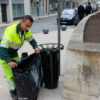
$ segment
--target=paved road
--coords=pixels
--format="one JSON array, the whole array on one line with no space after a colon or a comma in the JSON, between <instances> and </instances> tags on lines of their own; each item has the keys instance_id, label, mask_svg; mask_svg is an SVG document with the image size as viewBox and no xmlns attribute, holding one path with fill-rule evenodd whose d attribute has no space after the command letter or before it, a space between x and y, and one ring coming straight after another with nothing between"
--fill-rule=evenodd
<instances>
[{"instance_id":1,"label":"paved road","mask_svg":"<svg viewBox=\"0 0 100 100\"><path fill-rule=\"evenodd\" d=\"M48 17L35 20L34 24L33 25L30 30L32 30L30 31L34 34L39 33L41 33L43 28L47 28L50 30L48 31L53 31L57 30L57 24L56 20L57 16L56 15L54 16L50 16ZM4 28L0 28L0 34L3 33L6 27L2 27ZM67 26L67 28L71 28L70 29L75 27L71 25L72 26Z\"/></svg>"}]
</instances>

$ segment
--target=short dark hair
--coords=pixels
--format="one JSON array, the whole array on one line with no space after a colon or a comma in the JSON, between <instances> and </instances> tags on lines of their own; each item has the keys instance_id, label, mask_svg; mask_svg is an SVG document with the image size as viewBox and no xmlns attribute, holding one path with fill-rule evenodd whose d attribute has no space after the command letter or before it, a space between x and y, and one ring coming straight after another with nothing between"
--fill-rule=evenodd
<instances>
[{"instance_id":1,"label":"short dark hair","mask_svg":"<svg viewBox=\"0 0 100 100\"><path fill-rule=\"evenodd\" d=\"M34 22L34 20L30 15L26 15L21 19L26 20L27 20L27 19L31 21L32 22Z\"/></svg>"}]
</instances>

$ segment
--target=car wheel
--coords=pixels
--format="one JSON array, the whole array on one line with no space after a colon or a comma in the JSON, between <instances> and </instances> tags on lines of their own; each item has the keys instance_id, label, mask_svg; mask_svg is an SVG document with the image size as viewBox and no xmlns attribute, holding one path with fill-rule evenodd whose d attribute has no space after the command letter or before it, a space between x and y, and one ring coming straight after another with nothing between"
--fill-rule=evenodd
<instances>
[{"instance_id":1,"label":"car wheel","mask_svg":"<svg viewBox=\"0 0 100 100\"><path fill-rule=\"evenodd\" d=\"M77 26L77 22L74 18L73 25L76 26Z\"/></svg>"}]
</instances>

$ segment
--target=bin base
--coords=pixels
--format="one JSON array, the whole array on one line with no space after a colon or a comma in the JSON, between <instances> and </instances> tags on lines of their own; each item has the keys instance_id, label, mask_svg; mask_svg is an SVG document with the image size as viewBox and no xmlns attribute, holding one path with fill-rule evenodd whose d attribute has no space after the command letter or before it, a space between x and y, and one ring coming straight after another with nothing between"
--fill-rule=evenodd
<instances>
[{"instance_id":1,"label":"bin base","mask_svg":"<svg viewBox=\"0 0 100 100\"><path fill-rule=\"evenodd\" d=\"M46 85L45 84L45 88L50 89L54 89L58 87L58 85L56 84L50 85L52 84L48 85L50 84Z\"/></svg>"}]
</instances>

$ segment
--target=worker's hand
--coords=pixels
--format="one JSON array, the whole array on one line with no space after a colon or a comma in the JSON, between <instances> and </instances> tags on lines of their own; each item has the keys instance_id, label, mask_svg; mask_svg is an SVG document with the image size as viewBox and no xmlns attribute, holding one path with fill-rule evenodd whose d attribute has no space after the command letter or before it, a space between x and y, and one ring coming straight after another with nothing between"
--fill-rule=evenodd
<instances>
[{"instance_id":1,"label":"worker's hand","mask_svg":"<svg viewBox=\"0 0 100 100\"><path fill-rule=\"evenodd\" d=\"M35 48L35 52L36 54L40 53L40 50L37 48Z\"/></svg>"},{"instance_id":2,"label":"worker's hand","mask_svg":"<svg viewBox=\"0 0 100 100\"><path fill-rule=\"evenodd\" d=\"M12 68L18 67L16 66L18 65L14 62L9 62L8 65Z\"/></svg>"}]
</instances>

